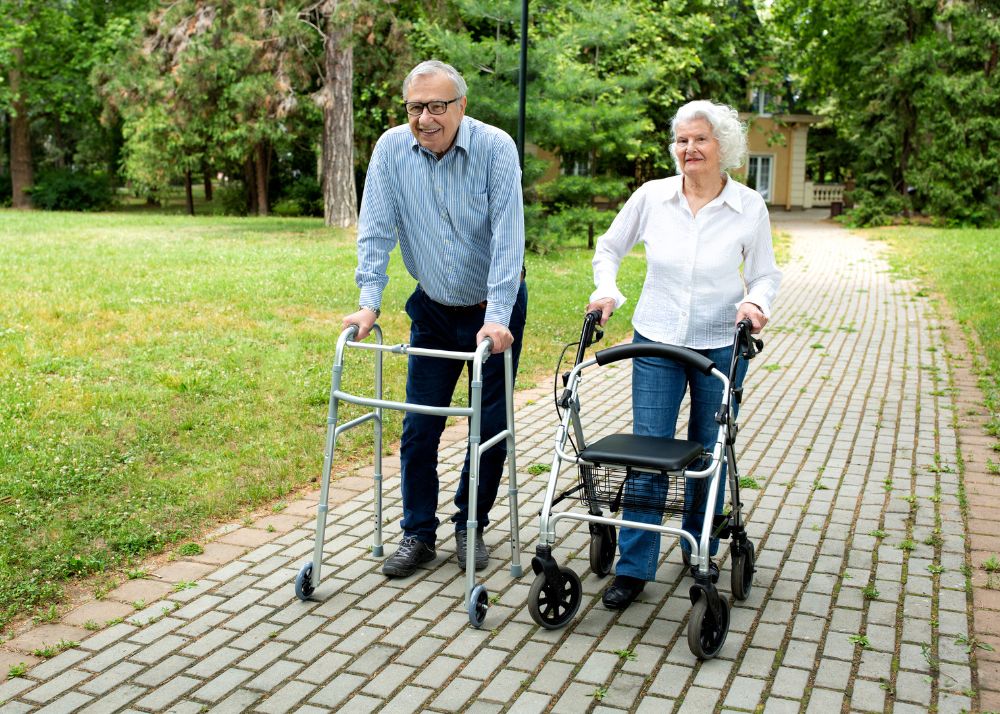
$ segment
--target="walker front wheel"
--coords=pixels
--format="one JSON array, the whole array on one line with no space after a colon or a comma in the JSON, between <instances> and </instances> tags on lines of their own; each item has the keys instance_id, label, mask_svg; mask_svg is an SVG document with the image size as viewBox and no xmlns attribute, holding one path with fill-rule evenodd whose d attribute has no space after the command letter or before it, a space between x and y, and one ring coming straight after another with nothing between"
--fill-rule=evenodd
<instances>
[{"instance_id":1,"label":"walker front wheel","mask_svg":"<svg viewBox=\"0 0 1000 714\"><path fill-rule=\"evenodd\" d=\"M311 577L313 570L313 564L310 562L303 565L295 580L295 593L298 598L303 601L309 600L314 591L313 585L311 581Z\"/></svg>"},{"instance_id":2,"label":"walker front wheel","mask_svg":"<svg viewBox=\"0 0 1000 714\"><path fill-rule=\"evenodd\" d=\"M529 591L528 602L529 612L536 623L546 629L558 629L567 624L575 615L579 609L582 599L582 584L578 575L569 568L562 566L558 568L560 576L557 582L550 582L543 571L537 575Z\"/></svg>"},{"instance_id":3,"label":"walker front wheel","mask_svg":"<svg viewBox=\"0 0 1000 714\"><path fill-rule=\"evenodd\" d=\"M471 625L478 629L483 625L488 608L488 604L489 597L485 586L480 584L474 587L469 596L468 613Z\"/></svg>"}]
</instances>

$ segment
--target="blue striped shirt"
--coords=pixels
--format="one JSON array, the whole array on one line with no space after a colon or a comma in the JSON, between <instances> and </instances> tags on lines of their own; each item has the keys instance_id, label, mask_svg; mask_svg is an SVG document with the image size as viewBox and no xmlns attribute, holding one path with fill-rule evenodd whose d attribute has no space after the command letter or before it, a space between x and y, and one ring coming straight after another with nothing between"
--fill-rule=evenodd
<instances>
[{"instance_id":1,"label":"blue striped shirt","mask_svg":"<svg viewBox=\"0 0 1000 714\"><path fill-rule=\"evenodd\" d=\"M487 300L485 321L507 326L519 287L524 254L524 222L518 158L515 143L504 131L469 117L463 117L453 147L440 159L419 145L407 124L385 131L376 144L368 170L358 225L358 265L355 276L362 306L380 307L382 293L388 281L387 268L390 252L398 241L405 266L432 300L447 305L473 305Z\"/></svg>"}]
</instances>

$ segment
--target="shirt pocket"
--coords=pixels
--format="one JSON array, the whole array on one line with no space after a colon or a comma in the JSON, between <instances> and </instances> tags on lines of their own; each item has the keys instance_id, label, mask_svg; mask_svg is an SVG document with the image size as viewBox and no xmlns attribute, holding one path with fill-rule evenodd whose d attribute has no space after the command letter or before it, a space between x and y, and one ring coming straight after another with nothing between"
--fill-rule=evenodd
<instances>
[{"instance_id":1,"label":"shirt pocket","mask_svg":"<svg viewBox=\"0 0 1000 714\"><path fill-rule=\"evenodd\" d=\"M460 231L470 237L475 236L482 233L488 225L489 207L489 191L484 187L482 191L475 189L461 191L457 196L456 202L453 207L454 214L457 218L457 226Z\"/></svg>"}]
</instances>

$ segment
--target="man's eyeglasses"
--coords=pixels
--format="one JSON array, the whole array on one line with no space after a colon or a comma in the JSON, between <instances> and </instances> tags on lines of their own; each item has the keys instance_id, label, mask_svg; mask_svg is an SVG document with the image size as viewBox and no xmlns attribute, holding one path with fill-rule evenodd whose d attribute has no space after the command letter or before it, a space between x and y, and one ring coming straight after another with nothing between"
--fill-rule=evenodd
<instances>
[{"instance_id":1,"label":"man's eyeglasses","mask_svg":"<svg viewBox=\"0 0 1000 714\"><path fill-rule=\"evenodd\" d=\"M447 110L449 105L460 100L463 97L457 97L451 100L436 100L424 103L422 102L404 102L404 106L406 113L410 116L417 117L421 115L426 107L429 113L433 115L439 115L444 114Z\"/></svg>"}]
</instances>

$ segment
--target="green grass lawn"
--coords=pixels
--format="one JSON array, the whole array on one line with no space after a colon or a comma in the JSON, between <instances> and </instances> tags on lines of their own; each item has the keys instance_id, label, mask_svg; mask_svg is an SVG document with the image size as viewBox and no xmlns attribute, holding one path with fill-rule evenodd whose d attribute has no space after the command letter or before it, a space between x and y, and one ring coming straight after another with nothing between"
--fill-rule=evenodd
<instances>
[{"instance_id":1,"label":"green grass lawn","mask_svg":"<svg viewBox=\"0 0 1000 714\"><path fill-rule=\"evenodd\" d=\"M893 248L893 263L907 274L915 277L943 295L959 322L977 335L982 346L982 355L977 355L977 367L992 419L990 429L993 436L1000 436L1000 310L1000 229L938 229L923 227L902 226L868 231L871 237L889 242Z\"/></svg>"},{"instance_id":2,"label":"green grass lawn","mask_svg":"<svg viewBox=\"0 0 1000 714\"><path fill-rule=\"evenodd\" d=\"M355 251L352 235L326 228L317 219L197 218L143 214L78 214L0 211L0 626L58 601L68 579L97 575L97 590L136 560L200 532L214 522L272 502L317 478L321 470L330 366L342 316L356 308ZM528 257L529 321L518 385L549 384L561 346L577 338L590 289L590 251L579 249ZM406 342L409 324L401 307L413 286L395 252L381 321L387 342ZM363 426L338 441L337 464L370 463L371 429ZM371 384L369 352L348 363L346 389L360 392ZM623 266L621 286L630 296L637 297L645 265L638 251ZM402 399L405 359L386 358L387 398ZM628 334L632 301L609 325L606 345ZM398 438L400 414L389 414L387 439ZM345 404L346 417L358 410Z\"/></svg>"}]
</instances>

